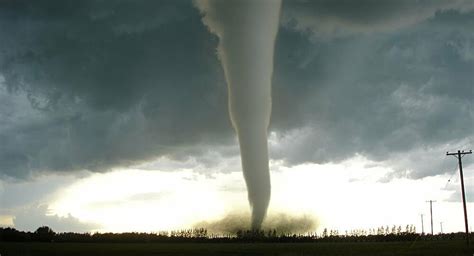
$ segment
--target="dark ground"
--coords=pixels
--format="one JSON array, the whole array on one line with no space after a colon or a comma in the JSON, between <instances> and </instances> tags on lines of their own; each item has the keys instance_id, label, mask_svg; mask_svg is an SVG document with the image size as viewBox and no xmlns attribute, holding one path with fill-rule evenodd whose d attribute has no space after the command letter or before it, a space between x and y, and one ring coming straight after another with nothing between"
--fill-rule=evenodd
<instances>
[{"instance_id":1,"label":"dark ground","mask_svg":"<svg viewBox=\"0 0 474 256\"><path fill-rule=\"evenodd\" d=\"M316 255L320 256L327 255L427 255L435 256L440 255L474 255L474 246L467 247L464 241L457 240L453 241L421 241L399 242L358 242L354 243L344 242L323 242L301 243L191 243L187 242L179 243L38 243L0 242L0 256L29 255L49 256L54 255L111 255L115 256L126 255L197 255L204 255L208 256L219 255L266 255L279 256Z\"/></svg>"}]
</instances>

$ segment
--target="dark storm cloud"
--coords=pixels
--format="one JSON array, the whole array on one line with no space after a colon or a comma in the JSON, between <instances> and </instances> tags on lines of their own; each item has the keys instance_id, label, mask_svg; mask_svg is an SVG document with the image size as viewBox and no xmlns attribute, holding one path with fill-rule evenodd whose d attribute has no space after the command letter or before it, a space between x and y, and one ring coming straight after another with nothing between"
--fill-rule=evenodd
<instances>
[{"instance_id":1,"label":"dark storm cloud","mask_svg":"<svg viewBox=\"0 0 474 256\"><path fill-rule=\"evenodd\" d=\"M297 0L293 1L286 1L282 18L282 22L285 26L289 26L305 33L309 33L311 37L317 40L325 40L336 37L342 37L355 34L364 34L374 32L389 32L412 25L425 20L435 15L436 12L448 10L456 10L464 12L470 11L474 9L474 2L467 0L458 0L454 1L442 0L422 0L418 1L404 0L370 0L352 1L340 0L336 1L328 0L315 0L311 1L303 0Z\"/></svg>"},{"instance_id":2,"label":"dark storm cloud","mask_svg":"<svg viewBox=\"0 0 474 256\"><path fill-rule=\"evenodd\" d=\"M225 88L215 53L216 38L211 37L201 23L199 14L190 1L116 1L112 2L92 1L50 1L42 2L20 1L10 1L1 3L0 26L3 35L0 44L0 73L3 77L2 99L16 98L15 102L2 102L1 116L8 119L0 134L1 148L0 165L3 175L24 177L31 171L84 169L99 170L123 164L129 164L149 158L180 151L204 141L208 144L227 141L231 131L227 116Z\"/></svg>"},{"instance_id":3,"label":"dark storm cloud","mask_svg":"<svg viewBox=\"0 0 474 256\"><path fill-rule=\"evenodd\" d=\"M474 35L471 28L474 24L474 13L449 10L437 13L432 17L409 28L388 33L358 33L342 38L318 40L291 28L283 27L280 32L276 58L273 123L275 131L285 127L278 135L282 143L274 145L271 150L273 158L282 158L291 164L314 161L318 162L339 161L359 153L377 161L387 162L403 174L418 177L445 172L446 162L444 158L445 151L462 147L472 147L474 135L472 129L474 119L472 106L474 61L470 58Z\"/></svg>"},{"instance_id":4,"label":"dark storm cloud","mask_svg":"<svg viewBox=\"0 0 474 256\"><path fill-rule=\"evenodd\" d=\"M85 169L100 171L116 166L136 164L162 156L185 162L195 158L207 166L215 166L238 153L227 113L227 95L223 74L216 55L217 40L202 24L200 15L190 1L7 1L0 4L0 170L2 177L26 177L38 171L64 171ZM271 158L285 160L288 165L310 162L340 161L359 153L373 160L384 162L400 171L393 175L425 176L443 172L451 162L444 157L445 151L472 147L474 138L472 130L474 117L473 105L474 33L474 15L470 1L286 1L282 11L283 19L277 39L273 85L273 106L271 126L279 143L271 145Z\"/></svg>"}]
</instances>

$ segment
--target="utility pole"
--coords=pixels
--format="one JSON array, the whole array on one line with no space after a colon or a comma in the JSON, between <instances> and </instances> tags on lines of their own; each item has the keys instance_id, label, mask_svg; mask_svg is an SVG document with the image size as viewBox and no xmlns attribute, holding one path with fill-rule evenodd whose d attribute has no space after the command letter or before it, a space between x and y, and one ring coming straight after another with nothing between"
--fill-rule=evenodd
<instances>
[{"instance_id":1,"label":"utility pole","mask_svg":"<svg viewBox=\"0 0 474 256\"><path fill-rule=\"evenodd\" d=\"M430 204L430 208L431 224L431 235L434 235L433 228L433 218L432 207L432 203L437 201L431 200L425 202L429 202Z\"/></svg>"},{"instance_id":2,"label":"utility pole","mask_svg":"<svg viewBox=\"0 0 474 256\"><path fill-rule=\"evenodd\" d=\"M443 222L440 222L441 235L442 233L443 235Z\"/></svg>"},{"instance_id":3,"label":"utility pole","mask_svg":"<svg viewBox=\"0 0 474 256\"><path fill-rule=\"evenodd\" d=\"M453 153L448 152L445 154L455 156L458 160L460 174L461 182L462 197L464 213L465 224L466 240L468 246L470 242L469 237L468 221L467 212L464 183L462 165L462 157L467 154L472 154L472 150L466 151L467 152L459 150L456 152L451 152Z\"/></svg>"},{"instance_id":4,"label":"utility pole","mask_svg":"<svg viewBox=\"0 0 474 256\"><path fill-rule=\"evenodd\" d=\"M424 225L423 216L425 215L421 214L421 218L422 228L422 234L423 236L425 232L424 231Z\"/></svg>"}]
</instances>

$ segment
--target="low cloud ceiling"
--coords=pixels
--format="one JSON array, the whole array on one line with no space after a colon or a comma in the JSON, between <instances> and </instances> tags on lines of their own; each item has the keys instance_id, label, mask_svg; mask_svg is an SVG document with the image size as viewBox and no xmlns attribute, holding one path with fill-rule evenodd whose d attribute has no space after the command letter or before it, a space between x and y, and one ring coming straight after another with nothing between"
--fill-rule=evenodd
<instances>
[{"instance_id":1,"label":"low cloud ceiling","mask_svg":"<svg viewBox=\"0 0 474 256\"><path fill-rule=\"evenodd\" d=\"M190 1L7 1L0 4L0 170L0 176L21 179L43 172L67 172L80 170L105 171L114 167L135 165L164 156L173 159L186 161L190 158L202 159L205 165L215 165L224 158L236 156L234 133L228 119L226 83L216 53L217 39L203 26L199 12ZM445 172L444 151L473 146L474 134L473 87L474 53L474 12L470 1L431 1L427 2L394 1L286 1L283 6L281 24L276 46L273 85L273 101L271 157L291 165L307 162L337 162L359 154L388 164L401 174L422 177Z\"/></svg>"}]
</instances>

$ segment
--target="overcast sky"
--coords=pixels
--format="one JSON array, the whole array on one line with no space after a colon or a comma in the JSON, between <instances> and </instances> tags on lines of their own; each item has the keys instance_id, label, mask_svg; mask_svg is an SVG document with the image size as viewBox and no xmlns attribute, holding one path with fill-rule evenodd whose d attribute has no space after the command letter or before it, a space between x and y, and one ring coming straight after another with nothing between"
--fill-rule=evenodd
<instances>
[{"instance_id":1,"label":"overcast sky","mask_svg":"<svg viewBox=\"0 0 474 256\"><path fill-rule=\"evenodd\" d=\"M191 0L155 1L19 1L0 2L0 223L16 220L15 226L31 228L25 219L36 219L39 226L47 214L49 205L58 193L78 180L120 169L156 170L173 173L185 169L206 177L240 172L239 148L228 116L226 79L216 53L218 40L201 21L201 15ZM456 159L445 156L446 151L472 149L474 140L474 1L373 1L296 1L283 1L279 30L276 43L272 93L273 103L269 140L271 161L287 171L302 165L339 165L355 158L386 169L373 183L388 184L397 179L419 181L442 176L444 181L456 173ZM73 214L56 221L66 229L87 231L95 228L94 223L79 227L77 217ZM468 182L473 176L474 155L463 158ZM468 200L474 200L474 192L468 188ZM457 184L450 189L456 194ZM460 199L453 195L452 202Z\"/></svg>"}]
</instances>

